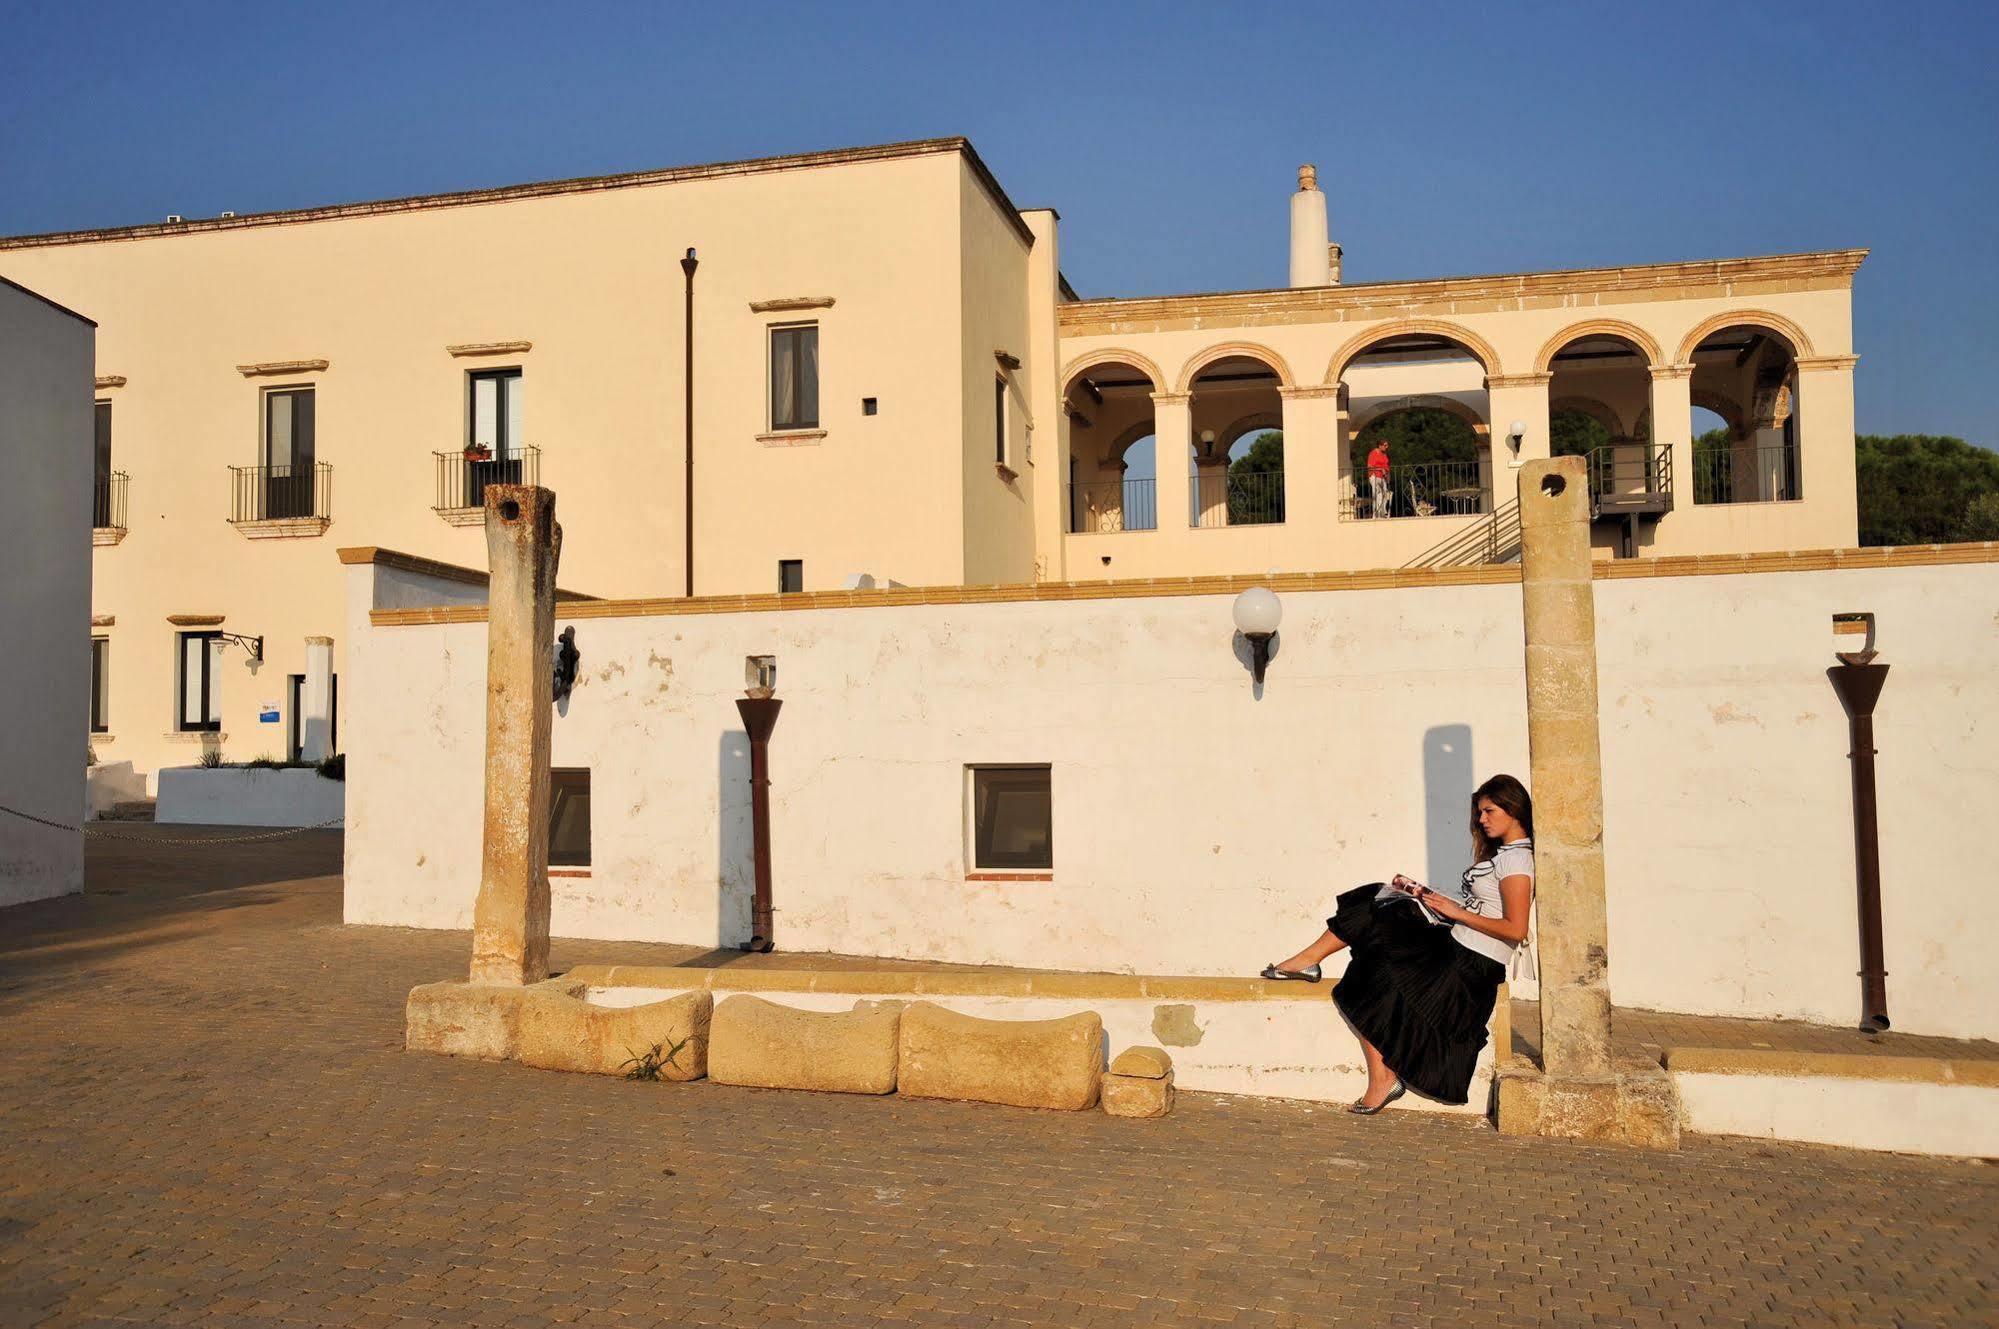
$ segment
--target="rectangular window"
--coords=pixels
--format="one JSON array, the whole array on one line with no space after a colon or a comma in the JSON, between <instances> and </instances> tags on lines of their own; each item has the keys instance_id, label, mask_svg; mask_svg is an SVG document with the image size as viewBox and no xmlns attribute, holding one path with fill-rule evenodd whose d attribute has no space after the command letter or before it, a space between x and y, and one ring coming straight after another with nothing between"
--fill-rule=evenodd
<instances>
[{"instance_id":1,"label":"rectangular window","mask_svg":"<svg viewBox=\"0 0 1999 1329\"><path fill-rule=\"evenodd\" d=\"M1051 767L1039 766L971 767L973 866L976 871L1052 871L1052 844Z\"/></svg>"},{"instance_id":2,"label":"rectangular window","mask_svg":"<svg viewBox=\"0 0 1999 1329\"><path fill-rule=\"evenodd\" d=\"M95 403L94 483L93 526L100 529L111 527L113 519L111 497L111 483L112 407L110 402L100 401Z\"/></svg>"},{"instance_id":3,"label":"rectangular window","mask_svg":"<svg viewBox=\"0 0 1999 1329\"><path fill-rule=\"evenodd\" d=\"M770 395L771 429L776 430L815 429L819 427L818 325L808 324L774 327L770 331Z\"/></svg>"},{"instance_id":4,"label":"rectangular window","mask_svg":"<svg viewBox=\"0 0 1999 1329\"><path fill-rule=\"evenodd\" d=\"M93 637L91 645L91 682L90 729L93 734L108 733L108 637Z\"/></svg>"},{"instance_id":5,"label":"rectangular window","mask_svg":"<svg viewBox=\"0 0 1999 1329\"><path fill-rule=\"evenodd\" d=\"M586 769L558 769L551 771L549 857L549 865L586 867L591 864L590 796L590 771Z\"/></svg>"},{"instance_id":6,"label":"rectangular window","mask_svg":"<svg viewBox=\"0 0 1999 1329\"><path fill-rule=\"evenodd\" d=\"M265 432L263 454L265 472L263 517L267 520L315 516L314 512L315 413L315 390L309 387L268 391L265 395Z\"/></svg>"},{"instance_id":7,"label":"rectangular window","mask_svg":"<svg viewBox=\"0 0 1999 1329\"><path fill-rule=\"evenodd\" d=\"M995 460L998 467L1010 469L1008 447L1007 408L1007 383L1003 376L995 379L994 392Z\"/></svg>"},{"instance_id":8,"label":"rectangular window","mask_svg":"<svg viewBox=\"0 0 1999 1329\"><path fill-rule=\"evenodd\" d=\"M780 560L778 565L779 573L779 585L778 589L780 593L797 593L803 590L802 560Z\"/></svg>"},{"instance_id":9,"label":"rectangular window","mask_svg":"<svg viewBox=\"0 0 1999 1329\"><path fill-rule=\"evenodd\" d=\"M469 376L470 394L467 443L475 449L486 448L497 460L514 456L523 445L523 380L520 368L503 369L476 371Z\"/></svg>"},{"instance_id":10,"label":"rectangular window","mask_svg":"<svg viewBox=\"0 0 1999 1329\"><path fill-rule=\"evenodd\" d=\"M223 645L219 632L185 632L178 634L177 729L181 731L216 731L220 729L220 657Z\"/></svg>"}]
</instances>

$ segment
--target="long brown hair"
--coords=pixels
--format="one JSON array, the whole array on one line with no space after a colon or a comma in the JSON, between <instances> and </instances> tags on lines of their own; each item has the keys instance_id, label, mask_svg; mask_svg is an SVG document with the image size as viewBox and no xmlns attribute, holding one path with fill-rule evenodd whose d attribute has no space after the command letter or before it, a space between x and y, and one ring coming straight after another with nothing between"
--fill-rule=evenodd
<instances>
[{"instance_id":1,"label":"long brown hair","mask_svg":"<svg viewBox=\"0 0 1999 1329\"><path fill-rule=\"evenodd\" d=\"M1478 817L1479 803L1487 799L1518 822L1529 839L1533 838L1533 814L1531 797L1522 782L1508 774L1501 774L1488 779L1473 792L1470 802L1470 825L1475 863L1492 857L1501 846L1485 834Z\"/></svg>"}]
</instances>

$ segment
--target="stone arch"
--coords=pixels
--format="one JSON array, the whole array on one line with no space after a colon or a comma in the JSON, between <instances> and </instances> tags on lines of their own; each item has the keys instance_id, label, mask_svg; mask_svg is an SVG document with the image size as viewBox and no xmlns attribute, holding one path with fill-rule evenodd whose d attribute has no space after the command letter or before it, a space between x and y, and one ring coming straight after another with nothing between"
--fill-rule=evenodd
<instances>
[{"instance_id":1,"label":"stone arch","mask_svg":"<svg viewBox=\"0 0 1999 1329\"><path fill-rule=\"evenodd\" d=\"M1764 310L1744 309L1721 313L1704 320L1689 332L1680 344L1676 358L1678 364L1690 363L1695 350L1701 342L1714 333L1733 326L1751 326L1780 335L1788 341L1794 360L1815 355L1808 337L1796 323L1780 315Z\"/></svg>"},{"instance_id":2,"label":"stone arch","mask_svg":"<svg viewBox=\"0 0 1999 1329\"><path fill-rule=\"evenodd\" d=\"M1623 428L1614 410L1597 398L1573 395L1552 400L1549 404L1550 416L1566 411L1573 411L1586 415L1604 425L1613 439L1625 437Z\"/></svg>"},{"instance_id":3,"label":"stone arch","mask_svg":"<svg viewBox=\"0 0 1999 1329\"><path fill-rule=\"evenodd\" d=\"M1358 416L1350 419L1348 431L1350 437L1356 437L1369 425L1392 414L1411 409L1435 409L1457 417L1467 422L1481 442L1489 440L1489 423L1471 406L1455 398L1434 394L1416 394L1385 400L1367 408Z\"/></svg>"},{"instance_id":4,"label":"stone arch","mask_svg":"<svg viewBox=\"0 0 1999 1329\"><path fill-rule=\"evenodd\" d=\"M1720 393L1697 389L1690 393L1690 405L1709 410L1722 418L1734 437L1745 436L1745 416L1740 406L1732 399Z\"/></svg>"},{"instance_id":5,"label":"stone arch","mask_svg":"<svg viewBox=\"0 0 1999 1329\"><path fill-rule=\"evenodd\" d=\"M1134 443L1148 436L1156 435L1156 422L1149 418L1128 426L1112 439L1102 460L1102 464L1107 465L1121 462L1125 453Z\"/></svg>"},{"instance_id":6,"label":"stone arch","mask_svg":"<svg viewBox=\"0 0 1999 1329\"><path fill-rule=\"evenodd\" d=\"M1251 430L1261 430L1282 431L1282 412L1258 411L1246 415L1232 422L1218 434L1218 438L1232 442Z\"/></svg>"},{"instance_id":7,"label":"stone arch","mask_svg":"<svg viewBox=\"0 0 1999 1329\"><path fill-rule=\"evenodd\" d=\"M1166 379L1156 363L1148 357L1131 350L1108 347L1082 353L1070 362L1063 370L1062 377L1063 392L1065 397L1080 376L1089 370L1107 364L1121 364L1140 370L1152 381L1155 394L1167 392Z\"/></svg>"},{"instance_id":8,"label":"stone arch","mask_svg":"<svg viewBox=\"0 0 1999 1329\"><path fill-rule=\"evenodd\" d=\"M1571 325L1560 331L1545 344L1536 356L1534 373L1548 373L1552 371L1552 361L1557 353L1572 342L1588 337L1615 337L1626 341L1637 347L1650 367L1661 364L1661 350L1656 340L1642 329L1630 323L1612 319L1594 319Z\"/></svg>"},{"instance_id":9,"label":"stone arch","mask_svg":"<svg viewBox=\"0 0 1999 1329\"><path fill-rule=\"evenodd\" d=\"M1467 328L1447 321L1423 318L1409 318L1386 323L1355 335L1336 352L1329 363L1324 380L1327 385L1337 384L1351 361L1377 343L1400 336L1426 334L1448 338L1461 346L1479 362L1488 376L1501 373L1498 353L1490 344Z\"/></svg>"},{"instance_id":10,"label":"stone arch","mask_svg":"<svg viewBox=\"0 0 1999 1329\"><path fill-rule=\"evenodd\" d=\"M1281 389L1295 386L1288 363L1274 351L1259 344L1243 341L1222 343L1206 348L1187 361L1181 371L1175 392L1186 393L1193 391L1193 382L1205 368L1220 360L1231 357L1243 357L1258 360L1271 369L1278 377Z\"/></svg>"}]
</instances>

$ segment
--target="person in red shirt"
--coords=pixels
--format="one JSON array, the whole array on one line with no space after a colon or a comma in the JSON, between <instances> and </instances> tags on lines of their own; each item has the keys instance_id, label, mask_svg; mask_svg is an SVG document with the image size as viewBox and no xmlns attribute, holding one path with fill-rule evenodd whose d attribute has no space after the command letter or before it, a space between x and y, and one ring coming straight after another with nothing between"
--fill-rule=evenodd
<instances>
[{"instance_id":1,"label":"person in red shirt","mask_svg":"<svg viewBox=\"0 0 1999 1329\"><path fill-rule=\"evenodd\" d=\"M1367 458L1367 471L1372 494L1371 517L1385 517L1390 515L1392 491L1389 484L1390 460L1389 444L1385 438L1378 438Z\"/></svg>"}]
</instances>

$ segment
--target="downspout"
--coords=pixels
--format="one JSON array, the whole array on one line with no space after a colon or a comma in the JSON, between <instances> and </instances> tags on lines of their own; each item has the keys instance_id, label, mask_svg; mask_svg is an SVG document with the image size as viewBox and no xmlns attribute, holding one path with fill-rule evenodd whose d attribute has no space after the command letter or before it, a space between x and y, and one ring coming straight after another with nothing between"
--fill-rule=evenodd
<instances>
[{"instance_id":1,"label":"downspout","mask_svg":"<svg viewBox=\"0 0 1999 1329\"><path fill-rule=\"evenodd\" d=\"M685 277L684 322L685 361L684 375L685 539L685 596L694 597L694 278L698 263L695 248L689 246L680 264Z\"/></svg>"},{"instance_id":2,"label":"downspout","mask_svg":"<svg viewBox=\"0 0 1999 1329\"><path fill-rule=\"evenodd\" d=\"M1869 648L1861 652L1838 655L1841 663L1826 672L1849 718L1851 770L1863 1008L1861 1028L1874 1033L1890 1028L1886 999L1873 718L1874 709L1890 666L1872 663L1871 623Z\"/></svg>"}]
</instances>

